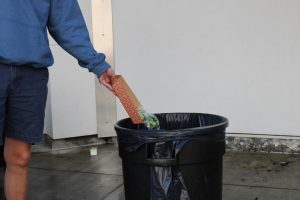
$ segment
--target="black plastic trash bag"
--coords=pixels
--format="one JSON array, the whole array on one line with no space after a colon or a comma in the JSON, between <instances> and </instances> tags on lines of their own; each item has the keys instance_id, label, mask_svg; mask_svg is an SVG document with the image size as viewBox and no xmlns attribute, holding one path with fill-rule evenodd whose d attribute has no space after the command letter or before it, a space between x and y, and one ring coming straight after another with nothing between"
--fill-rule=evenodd
<instances>
[{"instance_id":1,"label":"black plastic trash bag","mask_svg":"<svg viewBox=\"0 0 300 200\"><path fill-rule=\"evenodd\" d=\"M225 151L225 129L228 124L228 119L216 115L196 113L167 113L165 114L156 114L159 120L161 130L148 130L142 125L134 125L129 118L119 121L115 126L118 137L119 153L122 160L125 194L127 200L222 200L222 158Z\"/></svg>"},{"instance_id":2,"label":"black plastic trash bag","mask_svg":"<svg viewBox=\"0 0 300 200\"><path fill-rule=\"evenodd\" d=\"M150 199L163 200L190 200L187 189L185 185L183 177L180 171L179 167L175 166L171 167L170 166L166 167L153 167L151 171L151 175L152 179L150 185L152 186L151 195ZM171 141L169 142L159 142L155 144L151 152L152 154L152 158L157 159L170 159L174 158L176 153L187 141Z\"/></svg>"}]
</instances>

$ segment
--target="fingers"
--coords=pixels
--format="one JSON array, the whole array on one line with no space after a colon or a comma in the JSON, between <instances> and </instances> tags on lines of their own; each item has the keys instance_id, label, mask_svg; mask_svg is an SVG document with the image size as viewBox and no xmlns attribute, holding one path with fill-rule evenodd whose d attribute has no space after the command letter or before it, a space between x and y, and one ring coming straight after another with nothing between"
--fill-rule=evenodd
<instances>
[{"instance_id":1,"label":"fingers","mask_svg":"<svg viewBox=\"0 0 300 200\"><path fill-rule=\"evenodd\" d=\"M112 81L115 76L115 72L114 71L111 67L107 69L99 78L99 82L109 90L112 92L113 92L112 85Z\"/></svg>"},{"instance_id":2,"label":"fingers","mask_svg":"<svg viewBox=\"0 0 300 200\"><path fill-rule=\"evenodd\" d=\"M112 92L113 92L112 85L111 87L111 82L106 80L100 80L100 83Z\"/></svg>"},{"instance_id":3,"label":"fingers","mask_svg":"<svg viewBox=\"0 0 300 200\"><path fill-rule=\"evenodd\" d=\"M112 91L111 81L107 76L103 75L102 75L99 80L100 83L104 86L111 91Z\"/></svg>"}]
</instances>

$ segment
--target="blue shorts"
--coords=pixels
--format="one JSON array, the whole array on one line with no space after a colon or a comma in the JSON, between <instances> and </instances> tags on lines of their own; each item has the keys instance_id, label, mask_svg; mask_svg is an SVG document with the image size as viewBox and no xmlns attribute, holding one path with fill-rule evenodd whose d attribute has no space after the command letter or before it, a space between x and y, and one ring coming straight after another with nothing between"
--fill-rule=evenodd
<instances>
[{"instance_id":1,"label":"blue shorts","mask_svg":"<svg viewBox=\"0 0 300 200\"><path fill-rule=\"evenodd\" d=\"M47 68L34 68L27 66L17 66L2 64L0 62L0 145L2 145L4 136L24 141L28 143L34 143L41 142L43 133L45 110L48 89L47 85L49 76Z\"/></svg>"}]
</instances>

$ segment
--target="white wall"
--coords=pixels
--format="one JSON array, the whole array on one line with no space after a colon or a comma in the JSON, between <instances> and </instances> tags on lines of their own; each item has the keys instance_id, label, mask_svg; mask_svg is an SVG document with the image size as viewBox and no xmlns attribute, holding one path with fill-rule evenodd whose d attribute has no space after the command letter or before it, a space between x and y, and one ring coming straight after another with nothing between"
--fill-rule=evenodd
<instances>
[{"instance_id":1,"label":"white wall","mask_svg":"<svg viewBox=\"0 0 300 200\"><path fill-rule=\"evenodd\" d=\"M300 136L300 78L300 0L162 0L115 0L113 4L113 10L115 65L117 72L123 74L147 110L151 112L205 112L223 115L229 118L230 122L228 132L291 135ZM119 104L118 111L118 116L123 119L126 115Z\"/></svg>"},{"instance_id":2,"label":"white wall","mask_svg":"<svg viewBox=\"0 0 300 200\"><path fill-rule=\"evenodd\" d=\"M79 66L76 59L72 57L63 50L51 39L50 44L54 56L55 62L54 66L50 67L49 93L46 112L45 127L45 132L54 139L57 139L73 137L97 134L96 108L95 87L95 76ZM92 21L91 8L91 1L83 0L78 0L88 26L89 30L91 30Z\"/></svg>"}]
</instances>

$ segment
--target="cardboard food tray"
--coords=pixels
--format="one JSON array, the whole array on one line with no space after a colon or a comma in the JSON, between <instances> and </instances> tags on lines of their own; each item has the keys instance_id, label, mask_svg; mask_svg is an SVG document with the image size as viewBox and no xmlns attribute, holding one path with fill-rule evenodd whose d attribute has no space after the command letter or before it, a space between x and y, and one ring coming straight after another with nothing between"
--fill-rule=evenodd
<instances>
[{"instance_id":1,"label":"cardboard food tray","mask_svg":"<svg viewBox=\"0 0 300 200\"><path fill-rule=\"evenodd\" d=\"M113 90L120 101L134 124L141 124L144 122L143 121L138 111L139 108L142 108L142 106L137 98L132 91L129 86L126 82L124 78L120 75L116 75L112 82L112 86Z\"/></svg>"}]
</instances>

